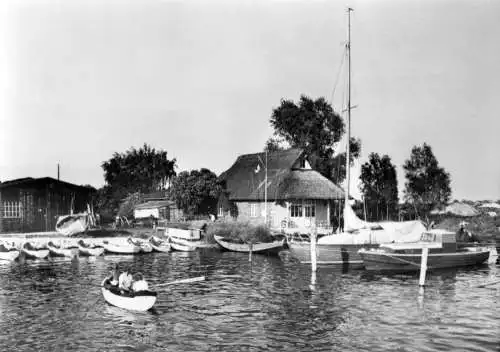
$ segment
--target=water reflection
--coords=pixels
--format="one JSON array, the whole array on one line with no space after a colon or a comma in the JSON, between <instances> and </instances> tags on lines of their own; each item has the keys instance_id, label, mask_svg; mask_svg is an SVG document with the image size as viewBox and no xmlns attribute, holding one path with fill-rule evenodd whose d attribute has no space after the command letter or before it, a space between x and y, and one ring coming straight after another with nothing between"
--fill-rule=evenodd
<instances>
[{"instance_id":1,"label":"water reflection","mask_svg":"<svg viewBox=\"0 0 500 352\"><path fill-rule=\"evenodd\" d=\"M328 350L357 351L361 350L380 351L399 349L425 351L455 348L493 350L498 345L498 289L475 289L484 282L498 280L499 268L494 265L456 270L439 271L430 273L423 293L419 295L418 275L385 275L339 267L319 267L314 280L309 266L298 265L284 254L279 257L254 256L250 263L246 254L206 250L197 252L180 252L133 256L110 256L50 261L26 261L0 267L0 342L16 351L46 350L48 345L53 351L88 350L122 351L127 350L210 351L259 350L315 351ZM162 287L153 311L142 313L132 312L110 306L104 302L98 286L113 264L128 265L145 274L151 286L183 278L206 275L208 280L195 283Z\"/></svg>"}]
</instances>

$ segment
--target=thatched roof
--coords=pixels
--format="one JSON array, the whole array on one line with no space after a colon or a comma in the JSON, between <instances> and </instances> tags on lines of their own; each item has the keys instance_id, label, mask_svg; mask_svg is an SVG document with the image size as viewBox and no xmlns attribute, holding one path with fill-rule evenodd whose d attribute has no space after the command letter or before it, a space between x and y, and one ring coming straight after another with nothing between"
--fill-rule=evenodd
<instances>
[{"instance_id":1,"label":"thatched roof","mask_svg":"<svg viewBox=\"0 0 500 352\"><path fill-rule=\"evenodd\" d=\"M341 188L316 171L312 170L292 170L283 181L280 185L279 190L279 199L343 199L345 195Z\"/></svg>"},{"instance_id":2,"label":"thatched roof","mask_svg":"<svg viewBox=\"0 0 500 352\"><path fill-rule=\"evenodd\" d=\"M340 199L344 197L342 189L316 171L296 168L300 159L306 157L301 149L289 149L284 151L269 153L267 160L267 186L268 200L272 201L292 199ZM225 189L230 200L253 200L264 201L265 195L265 169L262 164L266 159L265 153L241 155L230 168L219 176L220 180L225 181Z\"/></svg>"}]
</instances>

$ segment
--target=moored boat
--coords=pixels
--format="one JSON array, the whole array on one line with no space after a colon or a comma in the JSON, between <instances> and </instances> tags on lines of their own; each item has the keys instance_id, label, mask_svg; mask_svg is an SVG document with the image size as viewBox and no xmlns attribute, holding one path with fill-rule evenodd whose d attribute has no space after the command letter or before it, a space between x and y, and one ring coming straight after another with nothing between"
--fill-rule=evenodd
<instances>
[{"instance_id":1,"label":"moored boat","mask_svg":"<svg viewBox=\"0 0 500 352\"><path fill-rule=\"evenodd\" d=\"M141 247L130 243L112 243L107 241L103 241L103 246L106 252L107 252L115 254L136 254L141 252Z\"/></svg>"},{"instance_id":2,"label":"moored boat","mask_svg":"<svg viewBox=\"0 0 500 352\"><path fill-rule=\"evenodd\" d=\"M154 236L151 236L149 240L150 243L154 251L161 252L170 252L171 250L171 246L168 242Z\"/></svg>"},{"instance_id":3,"label":"moored boat","mask_svg":"<svg viewBox=\"0 0 500 352\"><path fill-rule=\"evenodd\" d=\"M316 244L316 263L319 265L338 265L347 266L353 269L358 269L363 267L363 261L358 251L363 248L375 248L379 245L357 244L344 245L340 244L336 245L325 244ZM290 254L302 264L311 264L311 249L310 242L287 242Z\"/></svg>"},{"instance_id":4,"label":"moored boat","mask_svg":"<svg viewBox=\"0 0 500 352\"><path fill-rule=\"evenodd\" d=\"M79 214L75 214L60 216L57 221L55 228L57 232L66 236L71 236L80 233L85 232L89 227L90 222L88 213L81 213Z\"/></svg>"},{"instance_id":5,"label":"moored boat","mask_svg":"<svg viewBox=\"0 0 500 352\"><path fill-rule=\"evenodd\" d=\"M20 253L20 251L15 249L16 248L7 248L4 244L0 244L0 261L13 261L19 257Z\"/></svg>"},{"instance_id":6,"label":"moored boat","mask_svg":"<svg viewBox=\"0 0 500 352\"><path fill-rule=\"evenodd\" d=\"M188 242L190 241L183 241L175 240L171 239L170 242L171 247L173 250L180 251L191 252L189 251L194 251L198 248L196 246L190 243Z\"/></svg>"},{"instance_id":7,"label":"moored boat","mask_svg":"<svg viewBox=\"0 0 500 352\"><path fill-rule=\"evenodd\" d=\"M105 249L101 246L97 246L93 244L86 243L82 240L79 240L78 243L79 254L83 256L99 256L103 254Z\"/></svg>"},{"instance_id":8,"label":"moored boat","mask_svg":"<svg viewBox=\"0 0 500 352\"><path fill-rule=\"evenodd\" d=\"M48 257L49 255L49 250L45 247L37 247L33 245L29 242L25 242L21 248L21 251L26 259L43 259Z\"/></svg>"},{"instance_id":9,"label":"moored boat","mask_svg":"<svg viewBox=\"0 0 500 352\"><path fill-rule=\"evenodd\" d=\"M75 256L76 253L70 248L64 248L61 246L57 245L51 241L49 241L47 245L50 255L58 257L71 257Z\"/></svg>"},{"instance_id":10,"label":"moored boat","mask_svg":"<svg viewBox=\"0 0 500 352\"><path fill-rule=\"evenodd\" d=\"M217 243L224 249L230 251L239 252L243 252L247 253L251 251L254 253L276 254L283 249L285 239L275 241L266 243L263 242L259 243L255 243L251 245L246 243L238 243L229 241L225 239L221 236L215 235L214 238Z\"/></svg>"},{"instance_id":11,"label":"moored boat","mask_svg":"<svg viewBox=\"0 0 500 352\"><path fill-rule=\"evenodd\" d=\"M110 284L108 279L104 279L102 283L102 288L101 288L104 299L110 304L117 307L130 310L137 311L146 311L152 308L156 301L157 297L157 293L152 291L141 291L137 292L123 293L115 286Z\"/></svg>"},{"instance_id":12,"label":"moored boat","mask_svg":"<svg viewBox=\"0 0 500 352\"><path fill-rule=\"evenodd\" d=\"M415 249L415 247L428 245L429 251L427 258L427 266L428 270L461 267L481 264L487 261L490 255L490 249L485 247L467 247L457 248L456 242L455 233L442 230L431 230L423 234L421 241L414 243L393 243L380 245L380 248L370 250L362 249L359 253L367 270L378 271L387 271L404 272L419 271L422 258L422 249Z\"/></svg>"},{"instance_id":13,"label":"moored boat","mask_svg":"<svg viewBox=\"0 0 500 352\"><path fill-rule=\"evenodd\" d=\"M149 242L141 239L136 238L134 239L130 237L127 239L128 243L129 243L140 248L142 253L149 253L153 251L153 248Z\"/></svg>"}]
</instances>

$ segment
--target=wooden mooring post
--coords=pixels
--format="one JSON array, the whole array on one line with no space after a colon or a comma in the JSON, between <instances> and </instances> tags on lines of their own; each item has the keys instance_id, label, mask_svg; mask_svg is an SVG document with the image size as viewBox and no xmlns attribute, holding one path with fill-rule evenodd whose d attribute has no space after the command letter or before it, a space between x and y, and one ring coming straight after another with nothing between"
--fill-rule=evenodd
<instances>
[{"instance_id":1,"label":"wooden mooring post","mask_svg":"<svg viewBox=\"0 0 500 352\"><path fill-rule=\"evenodd\" d=\"M317 235L316 231L313 231L310 236L310 242L311 262L311 268L313 273L315 273L317 269Z\"/></svg>"},{"instance_id":2,"label":"wooden mooring post","mask_svg":"<svg viewBox=\"0 0 500 352\"><path fill-rule=\"evenodd\" d=\"M429 248L427 247L423 247L422 250L421 261L420 272L419 285L420 287L424 287L425 286L425 282L427 267L427 263Z\"/></svg>"},{"instance_id":3,"label":"wooden mooring post","mask_svg":"<svg viewBox=\"0 0 500 352\"><path fill-rule=\"evenodd\" d=\"M252 257L253 247L253 243L249 243L249 256L248 261L251 262L252 262Z\"/></svg>"}]
</instances>

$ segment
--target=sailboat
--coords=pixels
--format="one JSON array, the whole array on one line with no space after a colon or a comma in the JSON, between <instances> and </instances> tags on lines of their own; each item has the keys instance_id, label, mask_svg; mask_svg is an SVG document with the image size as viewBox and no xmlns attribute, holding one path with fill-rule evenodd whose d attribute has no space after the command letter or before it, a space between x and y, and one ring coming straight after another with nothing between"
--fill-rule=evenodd
<instances>
[{"instance_id":1,"label":"sailboat","mask_svg":"<svg viewBox=\"0 0 500 352\"><path fill-rule=\"evenodd\" d=\"M347 265L352 268L363 268L363 261L358 251L363 248L367 249L379 247L380 243L401 242L413 242L419 240L421 235L426 229L422 222L417 221L371 223L359 219L354 212L349 203L350 169L350 148L349 144L350 138L351 112L351 65L350 16L353 9L348 7L348 36L346 45L348 69L347 113L346 150L346 183L344 209L344 232L337 234L333 234L322 237L317 241L316 252L316 261L318 265ZM296 241L292 239L288 241L288 246L292 255L302 263L311 263L310 241Z\"/></svg>"}]
</instances>

